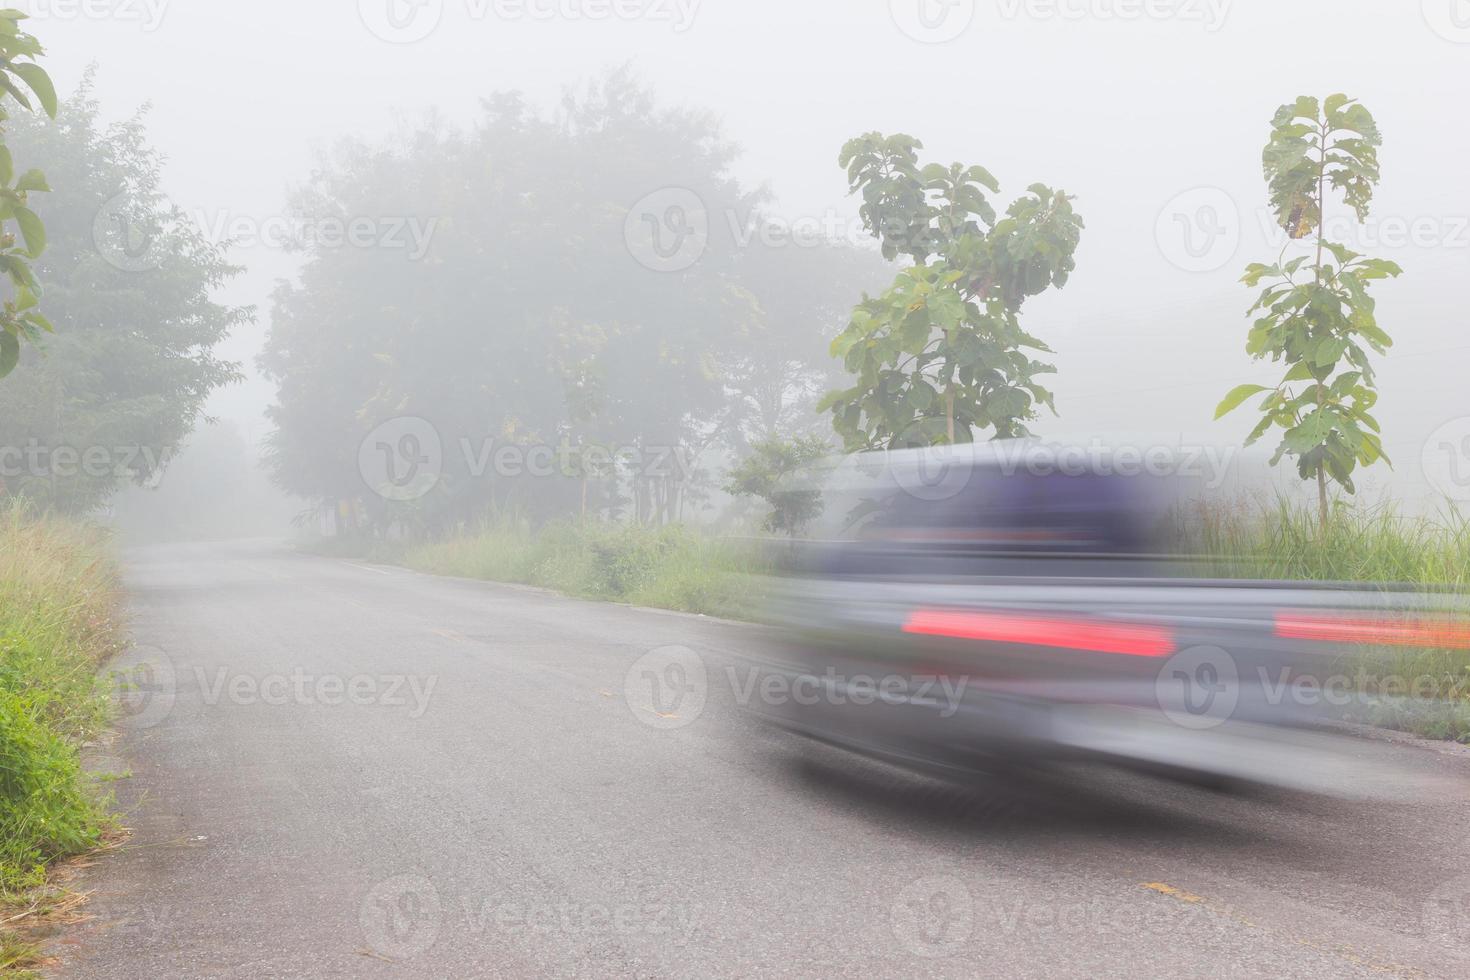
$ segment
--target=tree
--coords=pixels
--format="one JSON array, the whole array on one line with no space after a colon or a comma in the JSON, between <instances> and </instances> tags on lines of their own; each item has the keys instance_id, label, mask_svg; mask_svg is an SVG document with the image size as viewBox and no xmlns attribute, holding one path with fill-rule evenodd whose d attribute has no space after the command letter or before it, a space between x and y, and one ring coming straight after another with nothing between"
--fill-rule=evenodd
<instances>
[{"instance_id":1,"label":"tree","mask_svg":"<svg viewBox=\"0 0 1470 980\"><path fill-rule=\"evenodd\" d=\"M1026 299L1068 282L1083 225L1067 194L1036 183L999 218L986 195L1000 192L996 180L982 166L920 164L916 152L923 145L911 136L871 133L848 142L840 155L854 193L862 193L861 220L890 260L902 255L912 260L883 295L864 299L830 349L858 379L854 387L830 393L818 408L832 413L834 426L850 450L973 441L975 429L992 429L997 439L1026 435L1039 403L1055 411L1051 393L1036 379L1055 370L1026 351L1050 352L1044 343L1021 328L1020 313Z\"/></svg>"},{"instance_id":2,"label":"tree","mask_svg":"<svg viewBox=\"0 0 1470 980\"><path fill-rule=\"evenodd\" d=\"M824 440L812 437L784 440L772 437L752 445L752 453L730 472L725 491L733 496L753 496L765 501L771 510L764 522L765 529L774 534L784 533L794 539L809 522L822 514L822 499L820 490L805 489L793 482L793 478L805 467L830 454L831 448Z\"/></svg>"},{"instance_id":3,"label":"tree","mask_svg":"<svg viewBox=\"0 0 1470 980\"><path fill-rule=\"evenodd\" d=\"M59 329L43 343L22 353L24 368L0 386L0 446L6 450L4 490L67 512L90 512L126 483L151 484L201 417L209 394L238 377L237 368L214 355L214 348L234 326L250 321L250 311L216 304L210 296L240 270L159 192L160 160L148 143L141 117L104 126L89 75L77 93L63 103L52 126L22 116L11 135L16 149L44 164L58 186L48 203L48 250L35 264L35 277L45 286L47 311Z\"/></svg>"},{"instance_id":4,"label":"tree","mask_svg":"<svg viewBox=\"0 0 1470 980\"><path fill-rule=\"evenodd\" d=\"M839 242L811 240L801 243L767 244L778 239L755 233L737 261L736 279L757 307L749 341L738 346L725 367L730 416L723 440L736 455L744 456L755 442L780 435L817 434L831 425L814 409L826 392L846 382L842 366L829 355L831 340L849 320L853 295L880 287L891 279L891 270L876 250Z\"/></svg>"},{"instance_id":5,"label":"tree","mask_svg":"<svg viewBox=\"0 0 1470 980\"><path fill-rule=\"evenodd\" d=\"M677 520L697 490L698 469L667 465L673 449L687 462L706 447L727 446L763 428L757 412L784 419L812 382L794 361L824 357L816 340L834 292L868 282L864 262L845 263L818 247L784 259L827 274L832 281L798 298L777 257L765 255L729 219L756 211L760 195L747 190L730 174L735 152L706 113L661 108L629 74L619 71L567 96L557 115L536 113L512 93L491 97L475 127L459 132L431 121L384 145L345 144L294 198L304 221L395 215L438 225L423 256L386 248L311 248L299 282L278 291L262 367L279 385L270 444L272 470L282 487L327 506L362 498L366 522L378 528L399 518L366 488L358 469L358 444L381 423L400 415L426 419L442 438L443 471L433 490L418 501L423 526L436 532L510 510L535 521L582 512L659 523ZM698 204L710 231L704 247L685 268L655 269L639 263L627 239L628 222L666 214L638 211L639 200L669 189ZM537 477L496 471L496 449L565 446L555 475ZM641 452L662 464L607 466L603 461L607 448Z\"/></svg>"},{"instance_id":6,"label":"tree","mask_svg":"<svg viewBox=\"0 0 1470 980\"><path fill-rule=\"evenodd\" d=\"M1402 273L1394 262L1369 258L1326 238L1327 188L1338 191L1361 223L1366 219L1380 172L1377 152L1382 138L1373 116L1358 102L1338 93L1323 101L1305 96L1278 109L1263 157L1271 207L1290 240L1274 264L1251 263L1242 281L1251 288L1267 284L1249 313L1256 316L1246 347L1253 360L1268 357L1287 368L1276 387L1244 383L1230 391L1215 411L1217 420L1257 394L1268 393L1258 406L1262 417L1246 441L1251 445L1274 427L1285 431L1271 463L1295 456L1300 478L1317 482L1320 521L1325 528L1328 518L1328 478L1354 494L1354 470L1386 458L1372 409L1378 398L1369 349L1382 355L1393 341L1377 324L1370 284ZM1285 259L1290 242L1314 238L1314 254Z\"/></svg>"},{"instance_id":7,"label":"tree","mask_svg":"<svg viewBox=\"0 0 1470 980\"><path fill-rule=\"evenodd\" d=\"M6 98L14 98L25 110L32 110L30 91L48 117L55 118L58 109L56 91L46 71L35 61L45 52L35 37L20 30L19 23L29 15L13 9L0 10L0 264L11 287L0 312L0 379L8 375L18 363L22 338L34 345L43 333L53 329L50 321L38 310L41 287L29 264L47 248L47 234L42 220L29 206L29 193L51 190L41 170L30 169L16 177L14 159L4 140L4 123L10 118ZM20 237L3 225L13 221Z\"/></svg>"}]
</instances>

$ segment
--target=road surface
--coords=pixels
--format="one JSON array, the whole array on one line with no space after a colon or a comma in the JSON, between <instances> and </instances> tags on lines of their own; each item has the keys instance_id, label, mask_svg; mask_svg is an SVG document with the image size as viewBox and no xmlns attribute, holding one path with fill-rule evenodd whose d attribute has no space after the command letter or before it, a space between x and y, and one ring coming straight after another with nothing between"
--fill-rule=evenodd
<instances>
[{"instance_id":1,"label":"road surface","mask_svg":"<svg viewBox=\"0 0 1470 980\"><path fill-rule=\"evenodd\" d=\"M1470 976L1470 834L1466 834L1470 757L1457 747L1395 746L1405 769L1447 780L1434 798L1411 804L1353 803L1277 794L1231 797L1109 772L1077 772L1050 786L956 788L850 761L753 726L735 703L745 685L737 656L755 640L753 627L295 554L277 545L229 543L154 547L129 553L126 578L142 673L122 735L96 761L132 774L115 784L132 838L85 873L92 918L56 943L59 975L82 977L958 976L1217 977Z\"/></svg>"}]
</instances>

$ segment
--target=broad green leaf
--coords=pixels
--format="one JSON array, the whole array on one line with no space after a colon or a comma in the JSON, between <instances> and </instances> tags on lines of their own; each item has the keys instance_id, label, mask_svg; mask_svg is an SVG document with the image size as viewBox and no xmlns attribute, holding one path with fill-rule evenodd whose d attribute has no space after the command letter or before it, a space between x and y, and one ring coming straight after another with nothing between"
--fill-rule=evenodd
<instances>
[{"instance_id":1,"label":"broad green leaf","mask_svg":"<svg viewBox=\"0 0 1470 980\"><path fill-rule=\"evenodd\" d=\"M1253 395L1272 390L1266 386L1251 384L1242 384L1231 390L1219 404L1216 409L1214 418L1218 420L1241 405L1244 401Z\"/></svg>"},{"instance_id":2,"label":"broad green leaf","mask_svg":"<svg viewBox=\"0 0 1470 980\"><path fill-rule=\"evenodd\" d=\"M18 362L20 352L18 338L8 331L0 331L0 379L11 373Z\"/></svg>"},{"instance_id":3,"label":"broad green leaf","mask_svg":"<svg viewBox=\"0 0 1470 980\"><path fill-rule=\"evenodd\" d=\"M50 192L51 190L42 171L38 169L31 169L22 174L14 189L19 192Z\"/></svg>"},{"instance_id":4,"label":"broad green leaf","mask_svg":"<svg viewBox=\"0 0 1470 980\"><path fill-rule=\"evenodd\" d=\"M47 242L44 224L38 215L27 208L21 207L15 209L15 218L19 225L26 244L29 255L33 258L39 257L45 250Z\"/></svg>"},{"instance_id":5,"label":"broad green leaf","mask_svg":"<svg viewBox=\"0 0 1470 980\"><path fill-rule=\"evenodd\" d=\"M34 93L48 116L54 118L58 110L57 94L53 83L45 69L35 63L23 63L10 64L10 70L20 77Z\"/></svg>"}]
</instances>

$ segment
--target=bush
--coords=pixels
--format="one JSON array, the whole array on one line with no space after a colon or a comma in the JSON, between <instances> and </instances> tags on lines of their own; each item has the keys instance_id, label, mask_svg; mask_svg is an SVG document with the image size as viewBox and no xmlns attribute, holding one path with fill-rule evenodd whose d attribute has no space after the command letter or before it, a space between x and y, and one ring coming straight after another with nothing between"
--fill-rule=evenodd
<instances>
[{"instance_id":1,"label":"bush","mask_svg":"<svg viewBox=\"0 0 1470 980\"><path fill-rule=\"evenodd\" d=\"M18 505L0 513L0 889L8 892L37 884L49 860L94 848L104 827L104 805L82 773L79 752L82 740L104 728L109 714L109 696L96 680L99 663L116 650L118 641L113 566L106 556L107 543L99 531L58 521L29 519Z\"/></svg>"}]
</instances>

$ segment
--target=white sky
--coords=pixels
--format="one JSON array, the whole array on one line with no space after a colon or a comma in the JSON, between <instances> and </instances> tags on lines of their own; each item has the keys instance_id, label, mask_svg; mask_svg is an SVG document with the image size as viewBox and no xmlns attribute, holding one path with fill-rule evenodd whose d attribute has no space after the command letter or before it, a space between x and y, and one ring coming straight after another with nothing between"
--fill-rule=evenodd
<instances>
[{"instance_id":1,"label":"white sky","mask_svg":"<svg viewBox=\"0 0 1470 980\"><path fill-rule=\"evenodd\" d=\"M1037 179L1075 192L1088 225L1073 283L1030 309L1028 327L1057 349L1059 428L1105 431L1148 428L1239 439L1250 425L1246 413L1212 424L1213 404L1236 382L1273 380L1273 369L1250 363L1242 350L1251 293L1236 282L1246 262L1275 258L1259 213L1266 197L1258 160L1274 108L1300 94L1349 93L1367 103L1384 129L1383 179L1364 250L1401 262L1407 276L1380 289L1379 320L1400 344L1382 364L1380 416L1398 469L1378 481L1411 500L1427 493L1420 453L1435 430L1470 413L1470 344L1460 294L1470 269L1470 132L1463 120L1470 79L1470 0L770 0L614 0L648 12L639 19L596 18L576 0L266 0L20 0L50 53L49 67L65 92L95 60L105 109L113 117L151 101L150 134L169 159L165 188L183 208L258 220L282 213L288 187L308 176L316 153L342 135L381 136L432 107L452 120L472 120L481 95L513 87L550 106L563 86L630 61L666 101L712 109L745 152L737 171L748 184L770 183L784 217L856 216L835 156L846 138L871 129L914 133L936 159L983 163L1003 182L1004 204ZM260 245L234 254L249 269L226 298L261 305L260 323L230 340L228 356L252 359L265 332L270 285L295 269L295 258ZM1214 271L1189 272L1174 211L1193 217L1212 203L1227 234L1204 260ZM401 15L438 16L437 28L417 43L387 44L365 26L384 23L391 3ZM254 419L271 390L257 381L220 394L212 410L229 418ZM921 1L953 41L925 44L902 31ZM1470 435L1467 421L1429 446L1441 487L1450 464L1470 465L1438 445ZM1208 189L1172 205L1182 191Z\"/></svg>"}]
</instances>

